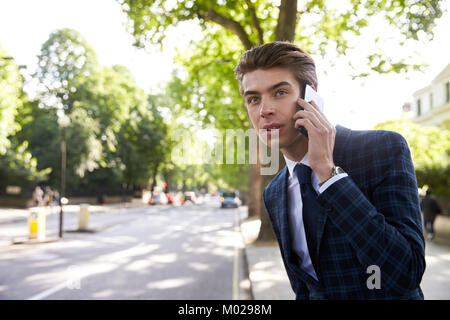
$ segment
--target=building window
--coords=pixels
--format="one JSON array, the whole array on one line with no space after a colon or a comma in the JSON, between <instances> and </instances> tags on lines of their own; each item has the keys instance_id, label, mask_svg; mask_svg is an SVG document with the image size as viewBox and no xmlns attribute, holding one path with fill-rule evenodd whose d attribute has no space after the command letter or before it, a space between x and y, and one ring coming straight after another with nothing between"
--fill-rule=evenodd
<instances>
[{"instance_id":1,"label":"building window","mask_svg":"<svg viewBox=\"0 0 450 320\"><path fill-rule=\"evenodd\" d=\"M434 108L433 107L433 95L431 92L429 96L430 109Z\"/></svg>"},{"instance_id":2,"label":"building window","mask_svg":"<svg viewBox=\"0 0 450 320\"><path fill-rule=\"evenodd\" d=\"M421 114L421 101L419 98L417 101L417 116L420 116Z\"/></svg>"},{"instance_id":3,"label":"building window","mask_svg":"<svg viewBox=\"0 0 450 320\"><path fill-rule=\"evenodd\" d=\"M446 85L446 102L450 102L450 82L447 82Z\"/></svg>"}]
</instances>

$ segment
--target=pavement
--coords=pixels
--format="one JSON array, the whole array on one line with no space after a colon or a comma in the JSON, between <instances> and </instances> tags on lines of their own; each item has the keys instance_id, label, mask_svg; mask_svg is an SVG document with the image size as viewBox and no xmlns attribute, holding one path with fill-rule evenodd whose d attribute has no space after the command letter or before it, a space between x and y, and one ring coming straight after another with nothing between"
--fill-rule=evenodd
<instances>
[{"instance_id":1,"label":"pavement","mask_svg":"<svg viewBox=\"0 0 450 320\"><path fill-rule=\"evenodd\" d=\"M0 225L5 224L21 222L27 222L30 212L37 211L45 211L47 217L51 215L59 214L60 210L60 206L50 206L46 207L33 207L26 209L8 208L4 208L0 207ZM93 213L110 212L108 211L116 210L140 207L148 207L148 204L143 203L139 200L140 201L136 201L125 203L108 204L98 205L89 205L89 211ZM63 208L64 213L78 213L80 209L80 205L65 205Z\"/></svg>"},{"instance_id":2,"label":"pavement","mask_svg":"<svg viewBox=\"0 0 450 320\"><path fill-rule=\"evenodd\" d=\"M291 300L296 298L291 288L284 266L279 248L277 243L260 245L255 241L257 237L261 223L259 219L251 218L241 220L241 231L246 245L245 249L249 271L249 277L251 284L252 295L255 300ZM435 223L436 238L431 242L427 240L425 249L426 259L426 269L421 283L421 287L426 300L450 300L450 217L446 216L437 216Z\"/></svg>"}]
</instances>

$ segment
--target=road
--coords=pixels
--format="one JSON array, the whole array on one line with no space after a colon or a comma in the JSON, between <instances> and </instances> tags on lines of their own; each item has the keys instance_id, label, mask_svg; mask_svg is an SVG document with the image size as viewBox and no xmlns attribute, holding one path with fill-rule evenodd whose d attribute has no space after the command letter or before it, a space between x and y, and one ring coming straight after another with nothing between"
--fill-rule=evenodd
<instances>
[{"instance_id":1,"label":"road","mask_svg":"<svg viewBox=\"0 0 450 320\"><path fill-rule=\"evenodd\" d=\"M240 254L242 250L242 237L238 227L238 219L244 208L236 209L220 209L216 199L201 204L180 206L160 206L146 207L92 214L90 224L96 232L88 233L66 232L62 240L48 243L34 244L5 245L5 241L0 243L0 299L205 299L240 299L238 285L242 275ZM0 233L4 239L24 230L24 222L0 226ZM73 214L65 217L65 230L75 230L77 226L77 216ZM57 214L48 217L47 227L49 234L57 234Z\"/></svg>"}]
</instances>

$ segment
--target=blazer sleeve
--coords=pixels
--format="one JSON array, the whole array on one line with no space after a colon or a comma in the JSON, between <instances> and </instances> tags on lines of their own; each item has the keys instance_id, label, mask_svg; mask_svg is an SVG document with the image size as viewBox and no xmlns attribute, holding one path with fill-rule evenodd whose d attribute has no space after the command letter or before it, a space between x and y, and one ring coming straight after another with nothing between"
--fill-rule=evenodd
<instances>
[{"instance_id":1,"label":"blazer sleeve","mask_svg":"<svg viewBox=\"0 0 450 320\"><path fill-rule=\"evenodd\" d=\"M373 180L366 196L358 187L352 179L350 175L334 183L319 196L318 201L328 209L328 216L338 229L342 231L354 249L361 264L365 266L376 265L380 267L382 288L401 294L419 287L425 269L424 238L423 240L421 215L416 178L407 142L400 134L390 133L381 144L372 144L372 161L365 161L360 165L367 166Z\"/></svg>"}]
</instances>

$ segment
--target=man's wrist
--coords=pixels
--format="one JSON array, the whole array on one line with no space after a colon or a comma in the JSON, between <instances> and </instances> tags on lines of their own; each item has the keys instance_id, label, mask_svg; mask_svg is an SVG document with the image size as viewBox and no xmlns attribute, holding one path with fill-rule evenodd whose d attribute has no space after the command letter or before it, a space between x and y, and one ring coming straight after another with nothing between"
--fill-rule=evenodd
<instances>
[{"instance_id":1,"label":"man's wrist","mask_svg":"<svg viewBox=\"0 0 450 320\"><path fill-rule=\"evenodd\" d=\"M332 163L325 166L319 170L317 170L316 174L321 184L322 183L324 182L333 176L333 171L335 167L334 163Z\"/></svg>"},{"instance_id":2,"label":"man's wrist","mask_svg":"<svg viewBox=\"0 0 450 320\"><path fill-rule=\"evenodd\" d=\"M345 171L341 168L337 166L333 166L331 173L329 177L323 180L319 180L321 181L319 184L319 188L321 187L328 181L335 176L339 175L340 174L345 174Z\"/></svg>"}]
</instances>

